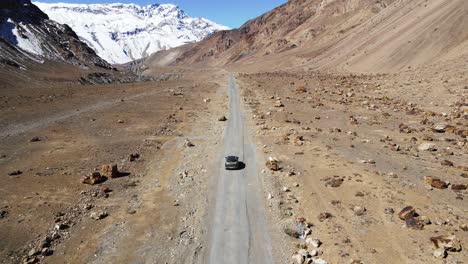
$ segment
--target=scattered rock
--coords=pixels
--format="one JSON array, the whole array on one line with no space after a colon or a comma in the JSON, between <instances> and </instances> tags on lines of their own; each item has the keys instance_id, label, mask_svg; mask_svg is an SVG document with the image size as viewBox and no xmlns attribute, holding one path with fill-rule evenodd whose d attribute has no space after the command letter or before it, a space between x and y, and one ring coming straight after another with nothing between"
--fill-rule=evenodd
<instances>
[{"instance_id":1,"label":"scattered rock","mask_svg":"<svg viewBox=\"0 0 468 264\"><path fill-rule=\"evenodd\" d=\"M280 100L277 100L274 105L274 107L280 108L285 106L284 105Z\"/></svg>"},{"instance_id":2,"label":"scattered rock","mask_svg":"<svg viewBox=\"0 0 468 264\"><path fill-rule=\"evenodd\" d=\"M187 147L194 147L195 146L187 137L185 140L184 146Z\"/></svg>"},{"instance_id":3,"label":"scattered rock","mask_svg":"<svg viewBox=\"0 0 468 264\"><path fill-rule=\"evenodd\" d=\"M81 182L84 184L94 185L97 184L104 182L106 178L102 176L99 172L93 172L91 176L86 176L82 178Z\"/></svg>"},{"instance_id":4,"label":"scattered rock","mask_svg":"<svg viewBox=\"0 0 468 264\"><path fill-rule=\"evenodd\" d=\"M29 141L32 142L38 142L42 140L38 137L34 137Z\"/></svg>"},{"instance_id":5,"label":"scattered rock","mask_svg":"<svg viewBox=\"0 0 468 264\"><path fill-rule=\"evenodd\" d=\"M318 259L314 259L312 263L315 264L328 264L328 262L320 258L316 258Z\"/></svg>"},{"instance_id":6,"label":"scattered rock","mask_svg":"<svg viewBox=\"0 0 468 264\"><path fill-rule=\"evenodd\" d=\"M364 207L358 206L354 206L353 208L353 212L354 212L356 216L361 216L365 214L366 210L366 208Z\"/></svg>"},{"instance_id":7,"label":"scattered rock","mask_svg":"<svg viewBox=\"0 0 468 264\"><path fill-rule=\"evenodd\" d=\"M385 214L388 214L393 215L395 212L393 208L385 208L384 211Z\"/></svg>"},{"instance_id":8,"label":"scattered rock","mask_svg":"<svg viewBox=\"0 0 468 264\"><path fill-rule=\"evenodd\" d=\"M439 180L441 179L434 178L430 176L426 176L424 177L425 187L428 189L436 188L439 189L445 189L449 186L448 185L446 182Z\"/></svg>"},{"instance_id":9,"label":"scattered rock","mask_svg":"<svg viewBox=\"0 0 468 264\"><path fill-rule=\"evenodd\" d=\"M28 252L28 256L31 257L38 255L42 252L41 251L35 248L33 248Z\"/></svg>"},{"instance_id":10,"label":"scattered rock","mask_svg":"<svg viewBox=\"0 0 468 264\"><path fill-rule=\"evenodd\" d=\"M107 212L99 210L100 211L93 212L90 214L90 218L96 220L100 220L106 218L109 214Z\"/></svg>"},{"instance_id":11,"label":"scattered rock","mask_svg":"<svg viewBox=\"0 0 468 264\"><path fill-rule=\"evenodd\" d=\"M130 162L133 162L140 158L140 154L138 153L133 153L135 154L130 154L129 159Z\"/></svg>"},{"instance_id":12,"label":"scattered rock","mask_svg":"<svg viewBox=\"0 0 468 264\"><path fill-rule=\"evenodd\" d=\"M305 262L305 257L302 255L297 253L295 254L291 257L294 264L304 264Z\"/></svg>"},{"instance_id":13,"label":"scattered rock","mask_svg":"<svg viewBox=\"0 0 468 264\"><path fill-rule=\"evenodd\" d=\"M122 120L118 120L117 122L120 124L126 123Z\"/></svg>"},{"instance_id":14,"label":"scattered rock","mask_svg":"<svg viewBox=\"0 0 468 264\"><path fill-rule=\"evenodd\" d=\"M228 120L227 119L225 116L224 116L221 117L217 120L223 122Z\"/></svg>"},{"instance_id":15,"label":"scattered rock","mask_svg":"<svg viewBox=\"0 0 468 264\"><path fill-rule=\"evenodd\" d=\"M406 220L411 218L415 216L416 214L416 210L411 206L407 206L400 211L398 215L401 220Z\"/></svg>"},{"instance_id":16,"label":"scattered rock","mask_svg":"<svg viewBox=\"0 0 468 264\"><path fill-rule=\"evenodd\" d=\"M318 216L318 220L321 222L325 222L324 221L333 217L333 215L332 214L327 212L322 212L324 213L320 213Z\"/></svg>"},{"instance_id":17,"label":"scattered rock","mask_svg":"<svg viewBox=\"0 0 468 264\"><path fill-rule=\"evenodd\" d=\"M465 184L452 184L451 187L452 190L456 191L460 191L465 190L467 189L467 185Z\"/></svg>"},{"instance_id":18,"label":"scattered rock","mask_svg":"<svg viewBox=\"0 0 468 264\"><path fill-rule=\"evenodd\" d=\"M321 245L322 244L320 240L316 239L308 238L306 240L306 244L314 248L319 248Z\"/></svg>"},{"instance_id":19,"label":"scattered rock","mask_svg":"<svg viewBox=\"0 0 468 264\"><path fill-rule=\"evenodd\" d=\"M104 164L106 165L102 165L101 169L101 173L105 176L112 178L116 178L119 177L120 173L119 173L117 164Z\"/></svg>"},{"instance_id":20,"label":"scattered rock","mask_svg":"<svg viewBox=\"0 0 468 264\"><path fill-rule=\"evenodd\" d=\"M418 146L418 150L421 151L435 151L436 149L436 145L434 143L426 142L424 143L423 143Z\"/></svg>"},{"instance_id":21,"label":"scattered rock","mask_svg":"<svg viewBox=\"0 0 468 264\"><path fill-rule=\"evenodd\" d=\"M211 99L210 98L207 98L203 99L204 104L205 103L207 103L211 102Z\"/></svg>"},{"instance_id":22,"label":"scattered rock","mask_svg":"<svg viewBox=\"0 0 468 264\"><path fill-rule=\"evenodd\" d=\"M435 132L440 133L444 133L446 131L447 127L447 125L443 124L437 124L433 126L432 129Z\"/></svg>"},{"instance_id":23,"label":"scattered rock","mask_svg":"<svg viewBox=\"0 0 468 264\"><path fill-rule=\"evenodd\" d=\"M0 210L0 219L6 218L8 215L8 211L4 210Z\"/></svg>"},{"instance_id":24,"label":"scattered rock","mask_svg":"<svg viewBox=\"0 0 468 264\"><path fill-rule=\"evenodd\" d=\"M446 257L447 255L447 253L445 249L443 248L439 248L437 249L433 252L433 256L438 259L442 259Z\"/></svg>"},{"instance_id":25,"label":"scattered rock","mask_svg":"<svg viewBox=\"0 0 468 264\"><path fill-rule=\"evenodd\" d=\"M455 235L441 235L443 236L431 237L430 240L436 249L444 249L448 251L454 252L458 252L462 250L462 246L460 242L456 237Z\"/></svg>"},{"instance_id":26,"label":"scattered rock","mask_svg":"<svg viewBox=\"0 0 468 264\"><path fill-rule=\"evenodd\" d=\"M453 167L454 165L454 163L448 160L445 160L441 162L441 165L444 166L448 166Z\"/></svg>"},{"instance_id":27,"label":"scattered rock","mask_svg":"<svg viewBox=\"0 0 468 264\"><path fill-rule=\"evenodd\" d=\"M23 172L19 170L15 170L17 171L13 171L7 174L10 176L17 176L22 174Z\"/></svg>"},{"instance_id":28,"label":"scattered rock","mask_svg":"<svg viewBox=\"0 0 468 264\"><path fill-rule=\"evenodd\" d=\"M41 255L44 256L51 256L53 254L53 250L49 248L43 248L41 252Z\"/></svg>"},{"instance_id":29,"label":"scattered rock","mask_svg":"<svg viewBox=\"0 0 468 264\"><path fill-rule=\"evenodd\" d=\"M60 224L56 224L54 227L55 230L64 230L68 228L69 227L68 225L59 223Z\"/></svg>"},{"instance_id":30,"label":"scattered rock","mask_svg":"<svg viewBox=\"0 0 468 264\"><path fill-rule=\"evenodd\" d=\"M266 163L266 167L269 169L273 171L279 171L281 169L279 165L280 161L276 158L272 157L269 157L268 161Z\"/></svg>"},{"instance_id":31,"label":"scattered rock","mask_svg":"<svg viewBox=\"0 0 468 264\"><path fill-rule=\"evenodd\" d=\"M341 186L344 181L344 179L342 178L338 178L334 177L336 178L332 178L326 181L325 186L328 187L336 188Z\"/></svg>"},{"instance_id":32,"label":"scattered rock","mask_svg":"<svg viewBox=\"0 0 468 264\"><path fill-rule=\"evenodd\" d=\"M425 226L421 223L420 223L416 217L411 217L405 220L406 227L419 230L423 228Z\"/></svg>"}]
</instances>

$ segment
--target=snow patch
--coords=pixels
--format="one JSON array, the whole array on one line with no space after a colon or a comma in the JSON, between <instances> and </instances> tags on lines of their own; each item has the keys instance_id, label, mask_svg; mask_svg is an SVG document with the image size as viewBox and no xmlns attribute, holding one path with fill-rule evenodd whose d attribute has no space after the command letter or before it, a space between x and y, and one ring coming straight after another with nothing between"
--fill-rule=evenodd
<instances>
[{"instance_id":1,"label":"snow patch","mask_svg":"<svg viewBox=\"0 0 468 264\"><path fill-rule=\"evenodd\" d=\"M3 21L0 25L0 36L8 41L14 45L25 51L37 55L41 55L45 54L41 46L41 42L36 38L35 34L30 31L27 25L21 23L17 24L9 18L7 21Z\"/></svg>"}]
</instances>

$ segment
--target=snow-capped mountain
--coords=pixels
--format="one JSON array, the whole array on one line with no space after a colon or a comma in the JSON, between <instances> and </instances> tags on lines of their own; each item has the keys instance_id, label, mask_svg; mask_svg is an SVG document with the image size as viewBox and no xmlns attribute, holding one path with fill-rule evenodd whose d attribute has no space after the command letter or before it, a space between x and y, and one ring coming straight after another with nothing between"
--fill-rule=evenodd
<instances>
[{"instance_id":1,"label":"snow-capped mountain","mask_svg":"<svg viewBox=\"0 0 468 264\"><path fill-rule=\"evenodd\" d=\"M62 25L52 20L29 0L1 0L0 5L0 63L12 66L19 67L26 61L44 62L44 59L55 61L61 61L76 65L89 66L97 66L106 68L110 68L109 64L96 55L94 51L79 39L75 32L67 25Z\"/></svg>"},{"instance_id":2,"label":"snow-capped mountain","mask_svg":"<svg viewBox=\"0 0 468 264\"><path fill-rule=\"evenodd\" d=\"M124 63L145 57L157 51L171 48L188 43L199 41L216 31L228 29L227 27L217 24L204 18L191 18L175 5L169 4L157 4L145 6L118 3L110 4L78 4L33 2L52 19L60 23L69 25L79 36L85 42L96 51L99 56L111 63Z\"/></svg>"}]
</instances>

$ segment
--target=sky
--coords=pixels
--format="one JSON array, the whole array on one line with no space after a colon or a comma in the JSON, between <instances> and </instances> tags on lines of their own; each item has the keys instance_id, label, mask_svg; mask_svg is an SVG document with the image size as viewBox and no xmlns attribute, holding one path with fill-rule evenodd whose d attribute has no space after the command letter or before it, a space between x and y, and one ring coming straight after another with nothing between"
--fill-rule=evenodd
<instances>
[{"instance_id":1,"label":"sky","mask_svg":"<svg viewBox=\"0 0 468 264\"><path fill-rule=\"evenodd\" d=\"M36 0L39 2L44 2L53 3L57 2L76 3L88 4L95 3L112 3L116 2L123 3L134 3L140 5L147 5L156 3L160 4L165 3L169 3L176 4L190 16L195 17L205 17L217 23L233 28L239 27L250 19L254 18L282 4L287 2L287 0L234 0L149 0Z\"/></svg>"}]
</instances>

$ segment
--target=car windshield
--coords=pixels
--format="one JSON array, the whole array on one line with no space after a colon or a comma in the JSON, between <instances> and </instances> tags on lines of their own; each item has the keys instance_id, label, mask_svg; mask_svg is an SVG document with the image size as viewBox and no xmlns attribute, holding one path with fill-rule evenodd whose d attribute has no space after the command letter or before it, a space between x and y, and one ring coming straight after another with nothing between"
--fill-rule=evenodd
<instances>
[{"instance_id":1,"label":"car windshield","mask_svg":"<svg viewBox=\"0 0 468 264\"><path fill-rule=\"evenodd\" d=\"M228 156L227 158L226 156L226 161L230 162L234 162L238 161L238 157L234 156Z\"/></svg>"}]
</instances>

